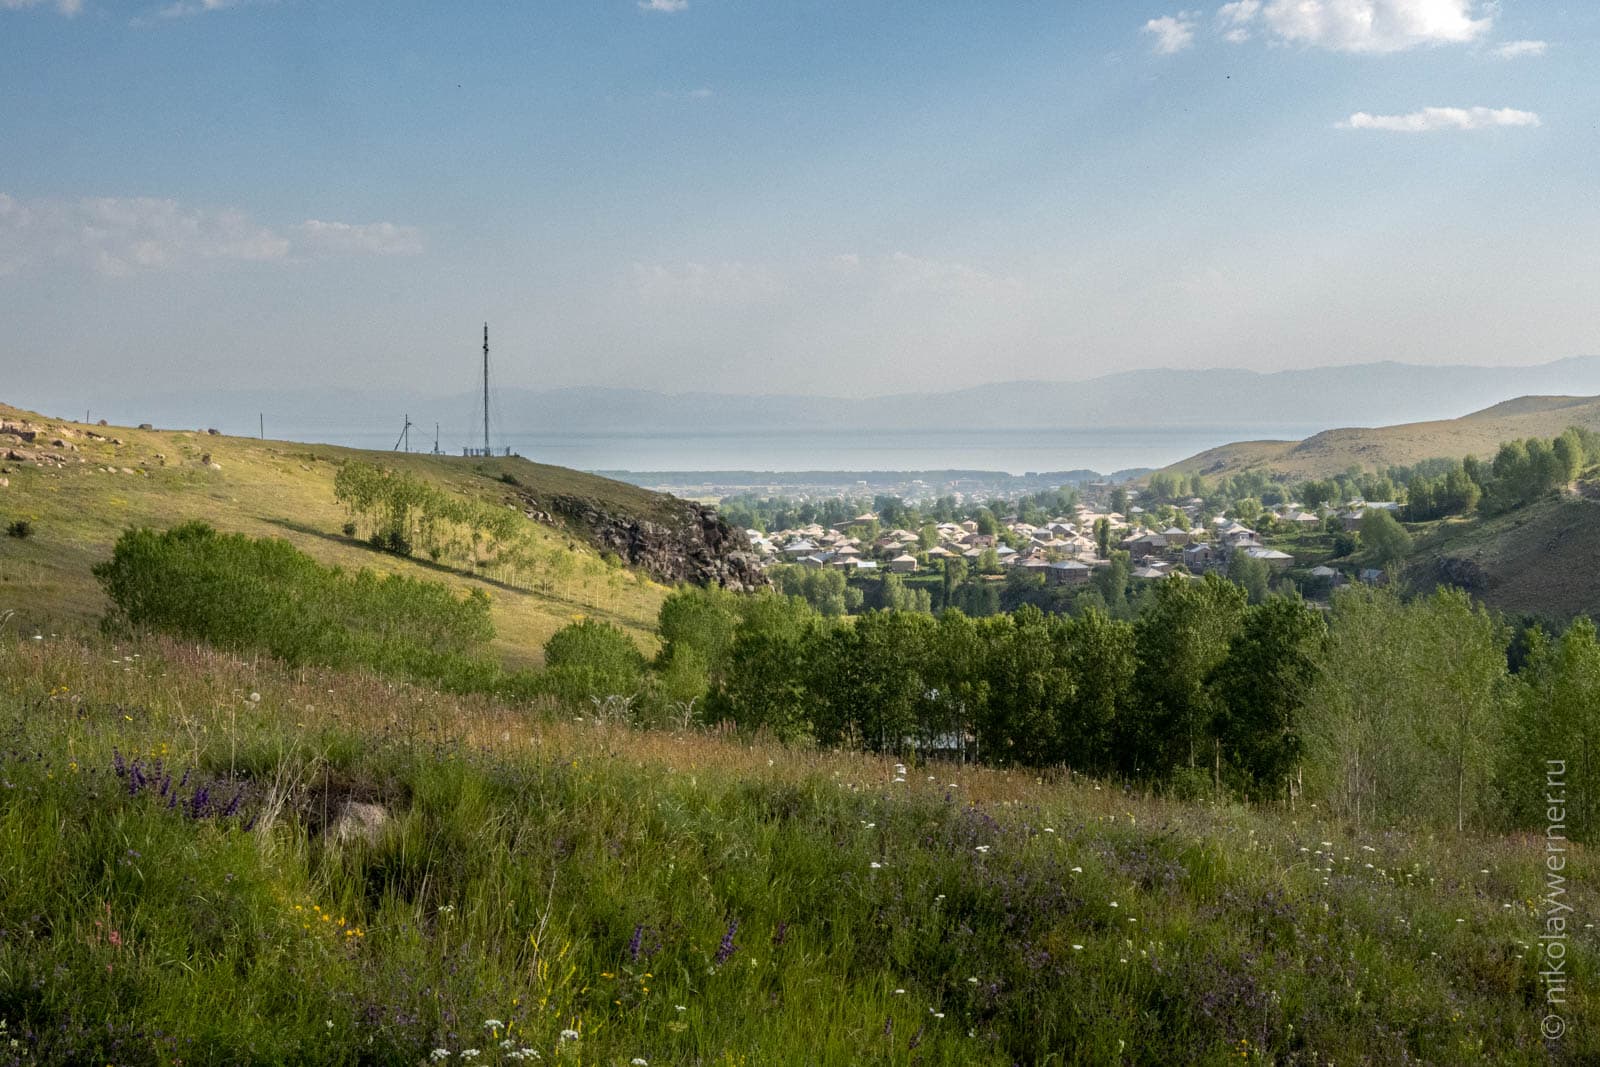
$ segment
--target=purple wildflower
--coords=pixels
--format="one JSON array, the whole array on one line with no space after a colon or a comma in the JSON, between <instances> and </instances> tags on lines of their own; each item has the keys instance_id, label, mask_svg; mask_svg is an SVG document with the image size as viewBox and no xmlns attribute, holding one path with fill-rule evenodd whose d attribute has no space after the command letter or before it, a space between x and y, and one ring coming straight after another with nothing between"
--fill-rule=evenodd
<instances>
[{"instance_id":1,"label":"purple wildflower","mask_svg":"<svg viewBox=\"0 0 1600 1067\"><path fill-rule=\"evenodd\" d=\"M739 924L738 919L732 919L722 939L714 959L714 963L719 966L725 964L735 953L737 947L734 940Z\"/></svg>"},{"instance_id":2,"label":"purple wildflower","mask_svg":"<svg viewBox=\"0 0 1600 1067\"><path fill-rule=\"evenodd\" d=\"M628 945L628 952L630 961L637 962L640 958L642 943L642 936L644 928L642 924L637 924Z\"/></svg>"}]
</instances>

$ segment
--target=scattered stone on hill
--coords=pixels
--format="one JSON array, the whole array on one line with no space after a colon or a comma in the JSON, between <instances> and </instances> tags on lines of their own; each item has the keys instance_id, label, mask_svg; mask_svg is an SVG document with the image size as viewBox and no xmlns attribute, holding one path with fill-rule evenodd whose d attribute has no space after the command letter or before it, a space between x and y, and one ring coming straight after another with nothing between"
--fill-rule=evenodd
<instances>
[{"instance_id":1,"label":"scattered stone on hill","mask_svg":"<svg viewBox=\"0 0 1600 1067\"><path fill-rule=\"evenodd\" d=\"M657 522L613 511L597 499L559 494L542 503L530 493L518 491L525 510L542 515L547 511L585 534L603 551L611 551L659 581L721 586L734 591L748 591L768 586L771 580L763 574L741 531L735 530L717 515L715 508L667 497L673 506L675 523Z\"/></svg>"},{"instance_id":2,"label":"scattered stone on hill","mask_svg":"<svg viewBox=\"0 0 1600 1067\"><path fill-rule=\"evenodd\" d=\"M342 804L330 827L331 838L336 843L342 845L360 841L371 844L378 840L390 819L387 809L380 804L348 800Z\"/></svg>"},{"instance_id":3,"label":"scattered stone on hill","mask_svg":"<svg viewBox=\"0 0 1600 1067\"><path fill-rule=\"evenodd\" d=\"M146 431L149 431L154 429L153 425L149 423L142 423L138 425L138 429Z\"/></svg>"},{"instance_id":4,"label":"scattered stone on hill","mask_svg":"<svg viewBox=\"0 0 1600 1067\"><path fill-rule=\"evenodd\" d=\"M5 488L9 487L9 479L5 477L0 477L0 488Z\"/></svg>"},{"instance_id":5,"label":"scattered stone on hill","mask_svg":"<svg viewBox=\"0 0 1600 1067\"><path fill-rule=\"evenodd\" d=\"M215 471L221 471L222 467L219 463L213 462L209 462L207 465L210 470Z\"/></svg>"},{"instance_id":6,"label":"scattered stone on hill","mask_svg":"<svg viewBox=\"0 0 1600 1067\"><path fill-rule=\"evenodd\" d=\"M207 428L206 433L211 436L220 436L220 430L213 428Z\"/></svg>"},{"instance_id":7,"label":"scattered stone on hill","mask_svg":"<svg viewBox=\"0 0 1600 1067\"><path fill-rule=\"evenodd\" d=\"M5 458L10 461L27 462L35 461L39 458L37 453L20 449L8 449L5 454Z\"/></svg>"}]
</instances>

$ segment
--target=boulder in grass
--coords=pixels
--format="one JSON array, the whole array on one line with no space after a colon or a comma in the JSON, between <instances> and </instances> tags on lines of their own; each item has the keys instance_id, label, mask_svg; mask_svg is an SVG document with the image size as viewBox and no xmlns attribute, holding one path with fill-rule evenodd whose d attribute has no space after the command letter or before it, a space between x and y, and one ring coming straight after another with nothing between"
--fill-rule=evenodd
<instances>
[{"instance_id":1,"label":"boulder in grass","mask_svg":"<svg viewBox=\"0 0 1600 1067\"><path fill-rule=\"evenodd\" d=\"M333 841L340 845L350 844L358 841L371 844L377 841L390 821L390 816L384 805L350 800L343 803L332 823L329 832Z\"/></svg>"}]
</instances>

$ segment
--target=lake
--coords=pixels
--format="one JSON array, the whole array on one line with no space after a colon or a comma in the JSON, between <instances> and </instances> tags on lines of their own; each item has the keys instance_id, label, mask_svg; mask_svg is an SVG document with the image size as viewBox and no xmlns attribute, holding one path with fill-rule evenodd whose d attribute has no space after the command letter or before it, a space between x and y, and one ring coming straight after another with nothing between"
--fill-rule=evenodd
<instances>
[{"instance_id":1,"label":"lake","mask_svg":"<svg viewBox=\"0 0 1600 1067\"><path fill-rule=\"evenodd\" d=\"M835 470L841 471L969 469L1017 474L1085 468L1105 473L1135 467L1160 467L1215 446L1240 440L1305 437L1318 428L1301 425L1254 426L1148 427L982 431L939 429L923 431L738 431L685 434L639 433L509 433L495 437L496 448L507 444L527 459L576 469L642 472L747 470L768 471ZM393 434L324 435L335 443L387 451L395 443ZM433 443L416 434L415 450L427 450Z\"/></svg>"}]
</instances>

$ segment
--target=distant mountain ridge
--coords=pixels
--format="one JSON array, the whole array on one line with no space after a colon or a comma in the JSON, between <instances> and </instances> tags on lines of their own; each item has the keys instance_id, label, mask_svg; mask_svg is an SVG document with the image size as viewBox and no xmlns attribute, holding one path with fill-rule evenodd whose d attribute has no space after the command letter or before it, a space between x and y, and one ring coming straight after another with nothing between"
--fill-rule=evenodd
<instances>
[{"instance_id":1,"label":"distant mountain ridge","mask_svg":"<svg viewBox=\"0 0 1600 1067\"><path fill-rule=\"evenodd\" d=\"M500 387L493 408L494 422L508 432L652 434L877 430L1022 430L1056 428L1260 426L1264 433L1290 426L1308 433L1330 426L1368 426L1451 418L1521 394L1600 395L1600 356L1578 356L1527 367L1437 366L1384 362L1272 372L1241 370L1132 370L1079 381L1012 381L944 391L924 390L861 398L779 394L735 395L701 390L669 393L622 387L577 387L542 390ZM85 383L80 394L17 398L33 407L69 416L86 408L119 422L195 427L209 426L252 436L263 412L269 434L281 437L398 433L402 413L410 413L418 440L438 421L446 451L458 449L474 409L474 392L443 395L393 388L317 390L187 389L136 396L96 394L94 383Z\"/></svg>"}]
</instances>

